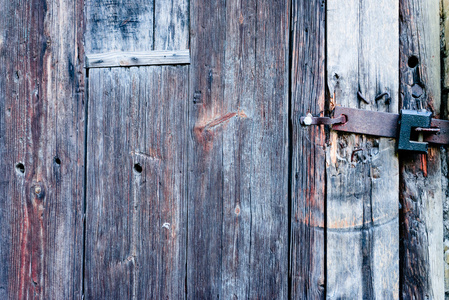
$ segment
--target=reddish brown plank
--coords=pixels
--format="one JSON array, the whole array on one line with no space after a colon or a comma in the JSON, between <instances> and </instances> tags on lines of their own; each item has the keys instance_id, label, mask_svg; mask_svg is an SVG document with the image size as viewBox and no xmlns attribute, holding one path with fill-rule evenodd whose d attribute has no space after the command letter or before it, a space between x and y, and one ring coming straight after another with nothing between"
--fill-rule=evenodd
<instances>
[{"instance_id":1,"label":"reddish brown plank","mask_svg":"<svg viewBox=\"0 0 449 300\"><path fill-rule=\"evenodd\" d=\"M82 295L81 284L82 273L84 142L84 109L83 36L83 1L41 1L1 0L2 16L0 23L0 229L0 256L2 260L0 267L0 299L57 299L80 299Z\"/></svg>"}]
</instances>

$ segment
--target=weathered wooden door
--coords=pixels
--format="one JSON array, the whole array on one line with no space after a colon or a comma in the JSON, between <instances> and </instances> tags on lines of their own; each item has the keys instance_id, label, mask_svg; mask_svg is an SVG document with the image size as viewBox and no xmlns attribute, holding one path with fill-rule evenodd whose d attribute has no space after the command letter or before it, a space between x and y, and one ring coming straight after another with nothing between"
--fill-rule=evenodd
<instances>
[{"instance_id":1,"label":"weathered wooden door","mask_svg":"<svg viewBox=\"0 0 449 300\"><path fill-rule=\"evenodd\" d=\"M2 18L0 29L0 299L38 298L43 299L256 299L443 299L442 203L443 199L440 148L431 147L427 155L397 154L394 139L335 132L324 126L302 127L298 118L309 113L328 117L335 106L394 112L402 108L431 110L437 118L443 116L440 83L439 28L439 1L393 0L370 1L246 0L0 0ZM387 92L390 97L377 97Z\"/></svg>"}]
</instances>

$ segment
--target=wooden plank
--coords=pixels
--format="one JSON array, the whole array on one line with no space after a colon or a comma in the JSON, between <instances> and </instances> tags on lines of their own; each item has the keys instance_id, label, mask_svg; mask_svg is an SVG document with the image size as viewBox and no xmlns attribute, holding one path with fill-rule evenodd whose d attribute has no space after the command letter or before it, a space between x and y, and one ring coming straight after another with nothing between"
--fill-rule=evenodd
<instances>
[{"instance_id":1,"label":"wooden plank","mask_svg":"<svg viewBox=\"0 0 449 300\"><path fill-rule=\"evenodd\" d=\"M12 1L0 0L3 17L0 21L0 220L0 299L80 299L82 295L83 207L84 143L84 116L83 31L83 1Z\"/></svg>"},{"instance_id":2,"label":"wooden plank","mask_svg":"<svg viewBox=\"0 0 449 300\"><path fill-rule=\"evenodd\" d=\"M412 298L419 299L444 299L444 267L442 199L443 195L441 182L441 157L439 147L429 147L428 155L401 153L400 159L401 181L401 246L401 292L404 299ZM400 57L401 107L405 109L426 109L433 112L436 117L440 117L441 97L440 78L440 14L438 1L428 1L400 0Z\"/></svg>"},{"instance_id":3,"label":"wooden plank","mask_svg":"<svg viewBox=\"0 0 449 300\"><path fill-rule=\"evenodd\" d=\"M186 102L188 89L188 66L161 66L157 67L100 69L91 69L89 79L89 97L87 191L88 210L87 216L86 267L86 297L94 299L179 299L184 297L185 285L186 199L186 156L187 134L185 125L187 116Z\"/></svg>"},{"instance_id":4,"label":"wooden plank","mask_svg":"<svg viewBox=\"0 0 449 300\"><path fill-rule=\"evenodd\" d=\"M441 51L440 55L441 59L441 80L442 84L441 87L442 99L440 115L443 118L447 118L449 111L448 103L449 85L449 59L448 61L449 53L449 0L440 0L440 9ZM445 262L444 265L444 283L445 297L449 296L449 176L448 172L449 160L449 153L447 152L447 148L441 148L441 163L443 179L442 181L443 199L443 242Z\"/></svg>"},{"instance_id":5,"label":"wooden plank","mask_svg":"<svg viewBox=\"0 0 449 300\"><path fill-rule=\"evenodd\" d=\"M140 66L163 65L169 65L190 64L190 55L189 50L165 51L156 51L140 52L112 52L92 54L86 56L86 68L123 67Z\"/></svg>"},{"instance_id":6,"label":"wooden plank","mask_svg":"<svg viewBox=\"0 0 449 300\"><path fill-rule=\"evenodd\" d=\"M352 299L356 298L375 299L381 298L398 299L399 295L398 218L398 195L399 183L398 160L395 154L395 140L386 138L369 138L361 135L339 134L331 132L327 160L327 268L326 289L327 297L338 299ZM327 66L329 91L331 106L335 105L381 111L398 112L398 85L399 39L398 4L395 0L363 1L332 0L327 2ZM376 95L387 92L391 95L391 103L386 103L385 98L375 102ZM357 97L358 91L371 103L367 105Z\"/></svg>"},{"instance_id":7,"label":"wooden plank","mask_svg":"<svg viewBox=\"0 0 449 300\"><path fill-rule=\"evenodd\" d=\"M302 127L299 122L299 118L309 112L315 115L325 114L325 6L317 1L304 1L294 0L293 4L292 17L292 26L291 95L292 148L291 195L292 199L291 216L291 244L290 248L291 264L291 299L325 299L325 276L324 272L325 262L324 213L325 191L325 148L326 138L323 126Z\"/></svg>"},{"instance_id":8,"label":"wooden plank","mask_svg":"<svg viewBox=\"0 0 449 300\"><path fill-rule=\"evenodd\" d=\"M191 39L191 53L190 94L193 98L189 103L189 129L192 137L189 141L188 225L187 294L189 299L232 298L275 298L282 299L288 297L288 135L288 53L289 1L196 1L190 1Z\"/></svg>"},{"instance_id":9,"label":"wooden plank","mask_svg":"<svg viewBox=\"0 0 449 300\"><path fill-rule=\"evenodd\" d=\"M153 50L154 40L154 1L142 0L85 0L86 27L85 44L87 54L110 52L111 51L121 51L125 52L136 51L148 51Z\"/></svg>"},{"instance_id":10,"label":"wooden plank","mask_svg":"<svg viewBox=\"0 0 449 300\"><path fill-rule=\"evenodd\" d=\"M87 298L116 299L130 298L137 299L180 299L185 297L186 252L187 220L186 212L187 160L187 108L189 66L152 66L148 67L114 68L94 68L89 71L87 202L86 273L86 294ZM159 53L181 53L183 58L187 57L188 51L178 45L177 41L187 41L189 22L183 16L188 14L187 6L178 6L177 13L166 17L166 12L156 12L153 1L114 1L106 6L88 2L86 44L91 57L118 50L127 53ZM162 34L152 25L160 19L179 18L171 23L181 22L183 26L169 36ZM102 40L97 40L97 32L101 27L103 31ZM155 46L168 44L175 47L171 49ZM165 44L162 39L173 39ZM159 63L169 63L168 58ZM124 35L122 26L127 27Z\"/></svg>"}]
</instances>

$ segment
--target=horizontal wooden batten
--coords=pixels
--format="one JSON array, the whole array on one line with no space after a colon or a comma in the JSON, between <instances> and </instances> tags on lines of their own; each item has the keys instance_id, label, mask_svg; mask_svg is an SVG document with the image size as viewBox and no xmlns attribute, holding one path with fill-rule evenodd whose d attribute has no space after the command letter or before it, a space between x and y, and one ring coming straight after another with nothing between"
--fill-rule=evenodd
<instances>
[{"instance_id":1,"label":"horizontal wooden batten","mask_svg":"<svg viewBox=\"0 0 449 300\"><path fill-rule=\"evenodd\" d=\"M167 51L160 51L130 52L121 52L117 51L111 52L86 55L86 68L124 67L138 66L161 65L173 65L190 64L190 53L189 48L185 50Z\"/></svg>"}]
</instances>

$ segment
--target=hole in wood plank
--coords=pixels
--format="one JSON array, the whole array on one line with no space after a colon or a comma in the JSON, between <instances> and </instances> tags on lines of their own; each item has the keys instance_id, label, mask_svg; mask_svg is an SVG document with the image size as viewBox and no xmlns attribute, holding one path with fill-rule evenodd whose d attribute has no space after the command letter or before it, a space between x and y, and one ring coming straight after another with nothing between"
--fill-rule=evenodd
<instances>
[{"instance_id":1,"label":"hole in wood plank","mask_svg":"<svg viewBox=\"0 0 449 300\"><path fill-rule=\"evenodd\" d=\"M24 174L25 172L25 168L24 164L19 162L19 164L18 162L15 166L16 171L21 174Z\"/></svg>"},{"instance_id":2,"label":"hole in wood plank","mask_svg":"<svg viewBox=\"0 0 449 300\"><path fill-rule=\"evenodd\" d=\"M142 174L143 169L141 165L137 163L135 164L134 165L134 170L135 172L140 174L141 172Z\"/></svg>"},{"instance_id":3,"label":"hole in wood plank","mask_svg":"<svg viewBox=\"0 0 449 300\"><path fill-rule=\"evenodd\" d=\"M419 61L417 57L413 55L408 59L408 65L410 68L414 68L418 65Z\"/></svg>"},{"instance_id":4,"label":"hole in wood plank","mask_svg":"<svg viewBox=\"0 0 449 300\"><path fill-rule=\"evenodd\" d=\"M55 157L54 159L54 163L57 165L60 165L61 163L61 159L60 161L59 157Z\"/></svg>"}]
</instances>

